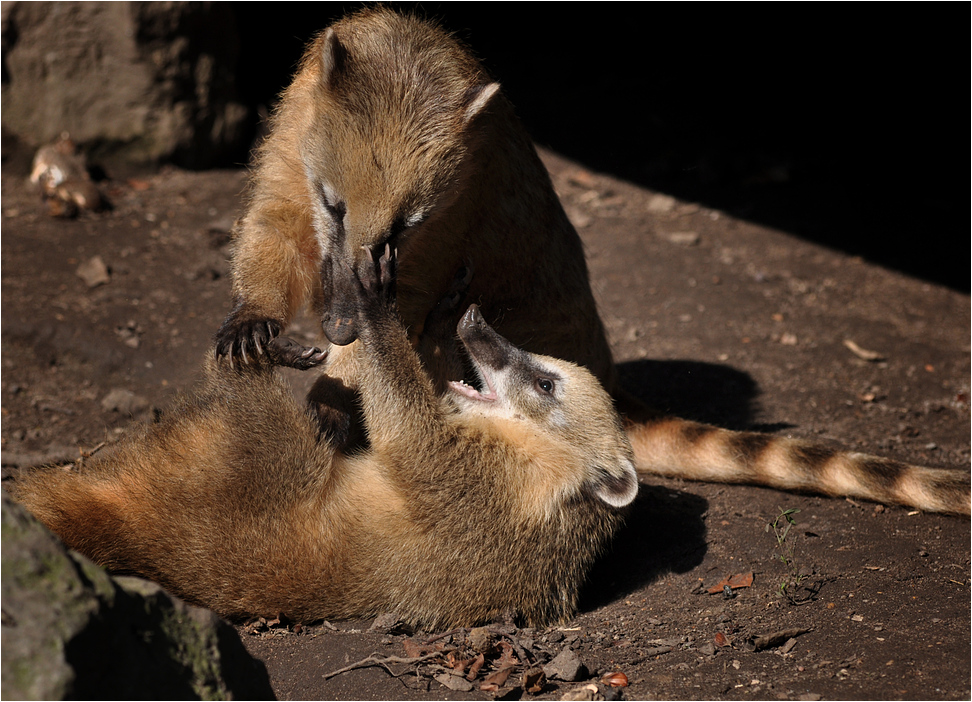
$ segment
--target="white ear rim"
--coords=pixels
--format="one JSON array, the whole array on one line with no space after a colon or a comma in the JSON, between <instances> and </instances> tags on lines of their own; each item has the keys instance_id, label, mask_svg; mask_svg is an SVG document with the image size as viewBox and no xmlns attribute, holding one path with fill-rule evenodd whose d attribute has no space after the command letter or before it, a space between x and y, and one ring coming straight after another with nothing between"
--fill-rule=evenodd
<instances>
[{"instance_id":1,"label":"white ear rim","mask_svg":"<svg viewBox=\"0 0 972 702\"><path fill-rule=\"evenodd\" d=\"M341 70L345 51L343 46L341 45L333 28L328 28L326 31L320 56L321 66L321 80L324 85L330 84L336 73Z\"/></svg>"},{"instance_id":2,"label":"white ear rim","mask_svg":"<svg viewBox=\"0 0 972 702\"><path fill-rule=\"evenodd\" d=\"M602 472L603 477L595 482L594 487L595 494L608 505L615 508L623 508L633 502L637 495L639 487L636 470L630 460L624 459L618 464L622 471L620 476L613 473Z\"/></svg>"},{"instance_id":3,"label":"white ear rim","mask_svg":"<svg viewBox=\"0 0 972 702\"><path fill-rule=\"evenodd\" d=\"M485 107L500 89L500 84L495 82L484 85L480 88L474 97L466 107L463 116L463 121L466 125L475 118Z\"/></svg>"}]
</instances>

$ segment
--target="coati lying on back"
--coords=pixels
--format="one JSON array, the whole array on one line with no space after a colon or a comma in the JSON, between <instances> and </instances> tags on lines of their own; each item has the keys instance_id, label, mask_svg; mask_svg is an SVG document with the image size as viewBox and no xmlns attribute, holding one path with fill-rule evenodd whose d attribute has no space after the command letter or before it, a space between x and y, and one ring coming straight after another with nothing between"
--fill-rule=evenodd
<instances>
[{"instance_id":1,"label":"coati lying on back","mask_svg":"<svg viewBox=\"0 0 972 702\"><path fill-rule=\"evenodd\" d=\"M535 625L559 621L574 612L578 590L594 557L620 524L622 510L638 493L632 453L609 396L588 371L571 363L522 352L491 329L473 304L458 324L458 335L481 379L481 389L458 383L438 397L396 314L393 289L394 257L385 253L377 267L368 258L360 265L351 307L367 370L359 385L370 450L345 456L317 436L317 425L268 362L257 361L245 371L209 360L205 385L160 421L73 472L54 467L22 473L9 490L69 545L112 570L149 577L177 595L231 618L281 613L297 621L391 613L424 626L471 625L508 611ZM302 348L280 337L268 345L265 356L287 365L302 365L309 357Z\"/></svg>"},{"instance_id":2,"label":"coati lying on back","mask_svg":"<svg viewBox=\"0 0 972 702\"><path fill-rule=\"evenodd\" d=\"M585 365L628 413L627 433L634 447L638 473L816 491L963 514L970 512L970 480L968 471L933 470L762 434L732 432L674 418L659 418L617 388L615 368L590 287L582 246L522 125L496 83L460 43L430 23L377 6L347 17L322 32L308 47L295 78L283 95L256 161L248 205L238 233L232 265L237 304L217 334L216 355L240 363L258 355L307 301L322 314L325 334L331 342L326 372L353 389L366 379L369 349L356 343L354 280L347 272L361 265L363 251L391 242L400 252L399 311L438 393L464 374L460 355L451 351L452 331L425 330L423 321L447 289L456 270L471 261L477 271L469 295L481 305L482 315L518 347ZM323 384L311 393L312 400L330 396ZM320 266L332 267L321 284Z\"/></svg>"}]
</instances>

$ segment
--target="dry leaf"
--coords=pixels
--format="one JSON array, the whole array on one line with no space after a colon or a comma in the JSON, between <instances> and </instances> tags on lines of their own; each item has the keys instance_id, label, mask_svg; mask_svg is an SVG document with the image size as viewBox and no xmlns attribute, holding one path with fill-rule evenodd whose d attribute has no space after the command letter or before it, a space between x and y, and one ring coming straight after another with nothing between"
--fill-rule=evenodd
<instances>
[{"instance_id":1,"label":"dry leaf","mask_svg":"<svg viewBox=\"0 0 972 702\"><path fill-rule=\"evenodd\" d=\"M509 676L513 670L513 666L508 667L497 670L489 675L484 680L484 685L488 685L491 684L500 687L504 685L509 677ZM481 689L486 689L481 686Z\"/></svg>"},{"instance_id":2,"label":"dry leaf","mask_svg":"<svg viewBox=\"0 0 972 702\"><path fill-rule=\"evenodd\" d=\"M524 672L522 685L523 689L532 694L539 694L546 683L546 676L543 670L539 667L535 667Z\"/></svg>"},{"instance_id":3,"label":"dry leaf","mask_svg":"<svg viewBox=\"0 0 972 702\"><path fill-rule=\"evenodd\" d=\"M723 579L718 583L707 590L710 594L717 594L723 592L724 587L728 585L731 589L735 589L749 587L752 585L754 576L752 572L747 572L733 575Z\"/></svg>"},{"instance_id":4,"label":"dry leaf","mask_svg":"<svg viewBox=\"0 0 972 702\"><path fill-rule=\"evenodd\" d=\"M625 687L629 685L628 680L625 674L621 672L611 672L613 673L608 673L602 676L601 681L602 683L611 687Z\"/></svg>"},{"instance_id":5,"label":"dry leaf","mask_svg":"<svg viewBox=\"0 0 972 702\"><path fill-rule=\"evenodd\" d=\"M485 662L485 658L483 653L479 653L470 666L466 678L471 681L475 679Z\"/></svg>"}]
</instances>

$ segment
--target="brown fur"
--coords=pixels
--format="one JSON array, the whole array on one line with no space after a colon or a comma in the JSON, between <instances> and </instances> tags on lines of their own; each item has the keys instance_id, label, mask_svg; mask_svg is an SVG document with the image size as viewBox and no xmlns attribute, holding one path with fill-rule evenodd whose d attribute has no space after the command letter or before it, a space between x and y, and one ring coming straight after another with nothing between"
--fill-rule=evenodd
<instances>
[{"instance_id":1,"label":"brown fur","mask_svg":"<svg viewBox=\"0 0 972 702\"><path fill-rule=\"evenodd\" d=\"M308 48L294 81L284 93L273 119L271 134L258 153L248 208L241 224L234 260L236 306L217 336L217 354L244 360L288 323L301 305L311 300L323 316L325 333L335 344L349 344L355 337L348 271L360 264L363 250L392 240L401 252L400 311L438 392L463 372L450 337L425 331L424 319L443 294L456 270L471 263L476 271L469 293L489 321L512 342L533 352L574 361L594 373L629 415L628 429L641 475L664 474L693 479L756 483L786 489L805 489L912 505L924 509L968 514L971 508L968 471L937 471L911 466L885 471L893 462L846 453L826 460L801 458L809 444L709 428L669 419L659 420L616 387L615 369L590 287L581 243L558 201L547 174L506 98L465 48L434 25L378 7L347 17L323 32ZM362 381L368 359L359 344L331 348L327 373L353 387Z\"/></svg>"},{"instance_id":2,"label":"brown fur","mask_svg":"<svg viewBox=\"0 0 972 702\"><path fill-rule=\"evenodd\" d=\"M204 384L158 423L139 432L75 472L53 467L26 472L10 486L11 493L69 545L114 570L149 577L178 595L232 618L281 613L297 621L393 613L425 626L470 625L510 611L531 624L553 623L572 614L589 565L621 521L620 509L638 492L631 451L608 395L586 370L563 361L531 355L516 349L489 328L473 306L458 330L495 399L461 386L437 396L388 301L380 298L385 285L358 294L358 325L369 369L360 386L370 450L350 457L317 438L317 425L268 363L253 363L247 372L210 360ZM540 381L557 383L550 394L537 388Z\"/></svg>"}]
</instances>

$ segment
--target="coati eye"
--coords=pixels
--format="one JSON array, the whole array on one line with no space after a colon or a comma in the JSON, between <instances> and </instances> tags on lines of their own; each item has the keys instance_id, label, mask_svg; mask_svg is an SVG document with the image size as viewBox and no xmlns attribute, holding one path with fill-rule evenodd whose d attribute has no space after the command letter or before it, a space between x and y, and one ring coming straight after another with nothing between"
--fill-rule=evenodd
<instances>
[{"instance_id":1,"label":"coati eye","mask_svg":"<svg viewBox=\"0 0 972 702\"><path fill-rule=\"evenodd\" d=\"M538 390L547 395L552 395L555 387L553 380L546 378L538 378L535 383Z\"/></svg>"}]
</instances>

